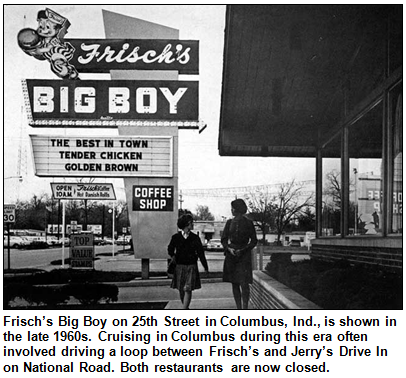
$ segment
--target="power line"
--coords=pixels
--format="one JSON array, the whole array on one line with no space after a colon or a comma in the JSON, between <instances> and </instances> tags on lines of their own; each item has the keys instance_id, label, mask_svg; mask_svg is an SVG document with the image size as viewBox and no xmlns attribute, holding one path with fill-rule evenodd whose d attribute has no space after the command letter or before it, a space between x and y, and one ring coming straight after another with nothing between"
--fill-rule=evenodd
<instances>
[{"instance_id":1,"label":"power line","mask_svg":"<svg viewBox=\"0 0 406 378\"><path fill-rule=\"evenodd\" d=\"M282 186L287 184L280 184L259 185L253 186L221 188L193 189L182 189L181 191L182 195L192 197L220 197L224 198L239 197L257 192L266 192L269 194L277 194ZM308 180L302 181L295 182L295 186L299 186L308 189L300 192L301 196L306 196L314 194L315 190L309 190L311 185L315 186L315 180Z\"/></svg>"}]
</instances>

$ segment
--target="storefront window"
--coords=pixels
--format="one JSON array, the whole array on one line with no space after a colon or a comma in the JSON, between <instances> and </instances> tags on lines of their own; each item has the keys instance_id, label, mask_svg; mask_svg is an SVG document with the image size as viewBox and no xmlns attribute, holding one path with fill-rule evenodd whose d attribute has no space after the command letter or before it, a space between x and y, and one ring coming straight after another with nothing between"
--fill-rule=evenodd
<instances>
[{"instance_id":1,"label":"storefront window","mask_svg":"<svg viewBox=\"0 0 406 378\"><path fill-rule=\"evenodd\" d=\"M377 235L382 234L382 192L383 188L382 165L382 132L383 112L382 102L380 102L360 119L349 127L348 143L349 163L349 184L348 235Z\"/></svg>"},{"instance_id":2,"label":"storefront window","mask_svg":"<svg viewBox=\"0 0 406 378\"><path fill-rule=\"evenodd\" d=\"M392 181L393 195L391 199L391 207L392 211L390 225L390 233L403 233L402 225L403 217L402 213L403 185L402 177L403 169L402 159L403 151L403 115L402 92L402 83L394 88L390 93L390 117L392 140L392 155L391 159L392 165Z\"/></svg>"},{"instance_id":3,"label":"storefront window","mask_svg":"<svg viewBox=\"0 0 406 378\"><path fill-rule=\"evenodd\" d=\"M335 236L340 234L341 212L341 157L341 134L339 134L328 143L322 150L322 178L323 182L322 203L322 210L321 221L322 225L321 236Z\"/></svg>"}]
</instances>

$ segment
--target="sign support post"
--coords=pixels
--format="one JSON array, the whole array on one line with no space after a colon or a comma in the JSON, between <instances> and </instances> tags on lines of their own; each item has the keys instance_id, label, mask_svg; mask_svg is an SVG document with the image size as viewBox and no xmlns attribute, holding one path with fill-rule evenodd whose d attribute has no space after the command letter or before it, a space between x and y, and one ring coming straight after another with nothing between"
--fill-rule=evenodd
<instances>
[{"instance_id":1,"label":"sign support post","mask_svg":"<svg viewBox=\"0 0 406 378\"><path fill-rule=\"evenodd\" d=\"M8 270L10 270L10 223L7 223L8 240Z\"/></svg>"},{"instance_id":2,"label":"sign support post","mask_svg":"<svg viewBox=\"0 0 406 378\"><path fill-rule=\"evenodd\" d=\"M112 252L113 260L115 257L115 244L114 240L115 234L115 204L113 201L113 205L112 218L113 216L112 223Z\"/></svg>"},{"instance_id":3,"label":"sign support post","mask_svg":"<svg viewBox=\"0 0 406 378\"><path fill-rule=\"evenodd\" d=\"M150 259L148 258L142 258L141 261L141 277L144 281L144 279L149 279L150 263Z\"/></svg>"},{"instance_id":4,"label":"sign support post","mask_svg":"<svg viewBox=\"0 0 406 378\"><path fill-rule=\"evenodd\" d=\"M10 271L10 223L14 223L16 218L15 214L16 206L17 205L11 204L4 204L3 209L4 212L3 217L3 222L7 224L7 228L8 248L7 247L8 253L8 268ZM4 261L4 253L3 255L3 263Z\"/></svg>"},{"instance_id":5,"label":"sign support post","mask_svg":"<svg viewBox=\"0 0 406 378\"><path fill-rule=\"evenodd\" d=\"M62 201L63 210L62 215L62 261L62 268L64 267L65 263L64 259L65 253L65 226L66 228L65 221L65 216L66 210L65 201Z\"/></svg>"},{"instance_id":6,"label":"sign support post","mask_svg":"<svg viewBox=\"0 0 406 378\"><path fill-rule=\"evenodd\" d=\"M130 174L124 177L124 182L131 226L131 233L134 249L134 258L141 259L142 269L142 278L149 279L149 264L151 259L159 259L166 258L166 248L171 237L177 230L176 223L178 216L177 202L173 202L173 208L146 209L140 204L141 211L134 209L134 199L141 199L134 195L134 186L155 188L160 187L173 187L171 197L176 198L178 189L178 124L169 122L175 113L169 115L161 114L152 114L155 119L165 120L165 125L156 124L144 125L140 117L145 115L136 114L132 120L136 124L130 127L118 124L118 132L121 138L127 138L136 135L140 138L150 136L161 137L170 137L173 141L170 154L172 160L170 164L172 168L171 174L165 177L156 175L144 176ZM105 33L107 39L128 39L135 35L141 36L145 39L166 39L179 40L179 30L106 11L103 13ZM178 71L157 72L143 71L135 69L124 72L112 69L110 72L112 80L145 80L149 81L170 80L185 88L182 82L178 80ZM181 98L177 107L176 119L187 120L198 119L198 96L189 96L190 102L185 95L194 93L189 88ZM181 105L183 101L189 105L191 109L195 109L195 113L190 117L183 117ZM155 204L157 200L166 199L147 196L143 197L145 204L150 203ZM177 93L174 89L170 93Z\"/></svg>"},{"instance_id":7,"label":"sign support post","mask_svg":"<svg viewBox=\"0 0 406 378\"><path fill-rule=\"evenodd\" d=\"M112 214L112 259L116 258L115 257L115 244L114 240L115 234L115 201L112 201L112 208L108 210L109 211L107 212Z\"/></svg>"}]
</instances>

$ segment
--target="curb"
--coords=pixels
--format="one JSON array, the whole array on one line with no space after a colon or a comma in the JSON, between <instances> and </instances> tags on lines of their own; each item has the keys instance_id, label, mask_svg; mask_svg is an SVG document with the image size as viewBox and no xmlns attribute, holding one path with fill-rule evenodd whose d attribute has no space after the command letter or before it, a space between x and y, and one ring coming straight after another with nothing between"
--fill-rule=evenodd
<instances>
[{"instance_id":1,"label":"curb","mask_svg":"<svg viewBox=\"0 0 406 378\"><path fill-rule=\"evenodd\" d=\"M132 281L122 281L116 282L112 281L106 282L94 282L92 283L106 284L115 285L118 287L138 287L161 286L169 286L171 282L171 278L157 278L144 280L140 278ZM222 282L222 278L207 278L205 279L201 279L202 284ZM32 286L51 286L56 287L70 284L67 281L66 283L50 284L43 283L41 284L36 284Z\"/></svg>"},{"instance_id":2,"label":"curb","mask_svg":"<svg viewBox=\"0 0 406 378\"><path fill-rule=\"evenodd\" d=\"M168 285L169 286L171 282L171 278L166 278L158 279L160 278L156 279L149 279L145 280L139 279L131 281L125 282L104 282L106 283L113 284L119 287L135 287L158 286L164 286ZM203 284L208 283L212 283L223 282L221 278L201 278L201 283Z\"/></svg>"}]
</instances>

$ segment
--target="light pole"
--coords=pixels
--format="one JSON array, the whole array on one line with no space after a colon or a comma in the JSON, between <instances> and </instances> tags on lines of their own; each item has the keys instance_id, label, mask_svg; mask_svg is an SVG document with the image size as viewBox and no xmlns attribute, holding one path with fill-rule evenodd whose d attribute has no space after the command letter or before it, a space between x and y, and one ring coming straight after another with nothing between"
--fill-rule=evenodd
<instances>
[{"instance_id":1,"label":"light pole","mask_svg":"<svg viewBox=\"0 0 406 378\"><path fill-rule=\"evenodd\" d=\"M180 190L179 197L179 209L182 210L182 205L184 201L183 199L182 190Z\"/></svg>"},{"instance_id":2,"label":"light pole","mask_svg":"<svg viewBox=\"0 0 406 378\"><path fill-rule=\"evenodd\" d=\"M358 234L357 233L357 213L358 213L357 209L358 205L357 201L357 174L358 172L356 168L353 168L354 178L355 182L354 187L354 203L355 201L354 208L355 215L354 228L354 235Z\"/></svg>"}]
</instances>

